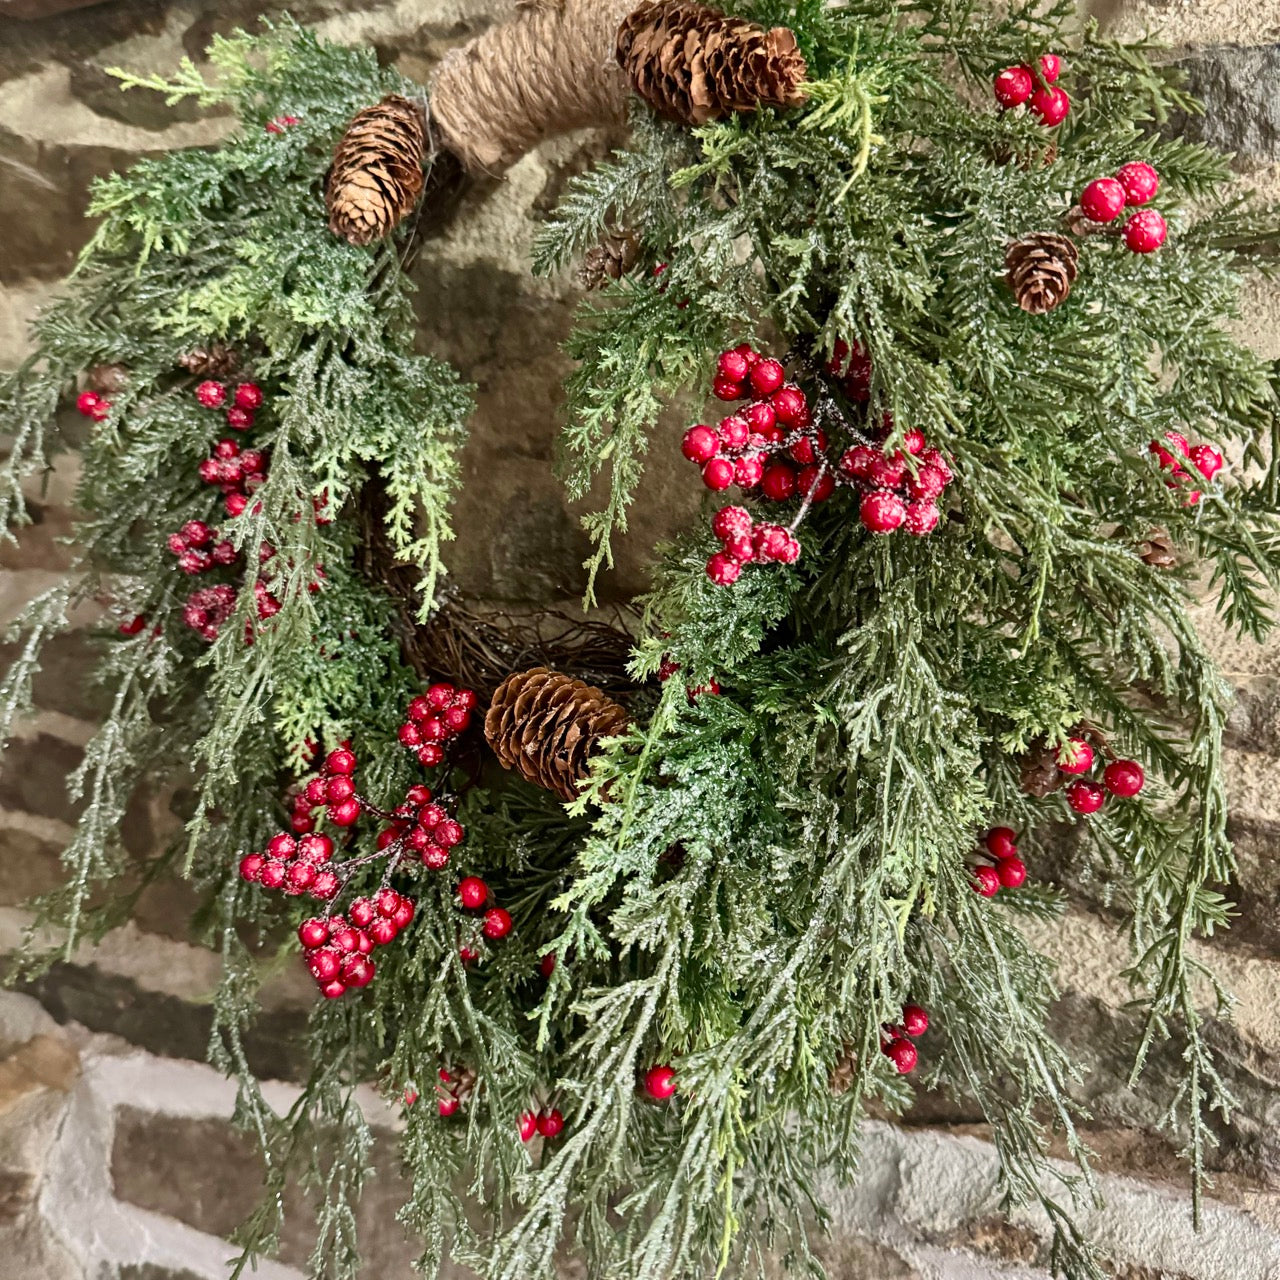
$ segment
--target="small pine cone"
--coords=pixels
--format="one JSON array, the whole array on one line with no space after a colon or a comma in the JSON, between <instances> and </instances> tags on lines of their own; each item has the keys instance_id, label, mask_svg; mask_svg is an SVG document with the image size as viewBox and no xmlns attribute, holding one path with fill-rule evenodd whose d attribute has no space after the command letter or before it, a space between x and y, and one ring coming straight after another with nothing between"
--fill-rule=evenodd
<instances>
[{"instance_id":1,"label":"small pine cone","mask_svg":"<svg viewBox=\"0 0 1280 1280\"><path fill-rule=\"evenodd\" d=\"M1006 257L1006 281L1021 308L1031 314L1041 315L1057 307L1068 295L1078 275L1079 248L1067 236L1039 231L1009 245Z\"/></svg>"},{"instance_id":2,"label":"small pine cone","mask_svg":"<svg viewBox=\"0 0 1280 1280\"><path fill-rule=\"evenodd\" d=\"M394 93L356 114L339 141L324 188L331 232L353 245L364 246L389 235L411 213L425 186L426 129L423 113L416 104Z\"/></svg>"},{"instance_id":3,"label":"small pine cone","mask_svg":"<svg viewBox=\"0 0 1280 1280\"><path fill-rule=\"evenodd\" d=\"M227 378L234 374L239 366L239 356L232 348L221 343L213 343L209 345L197 347L179 356L176 362L180 367L201 378Z\"/></svg>"},{"instance_id":4,"label":"small pine cone","mask_svg":"<svg viewBox=\"0 0 1280 1280\"><path fill-rule=\"evenodd\" d=\"M846 1044L842 1050L841 1056L832 1068L829 1078L829 1087L832 1094L843 1095L852 1085L857 1075L858 1065L856 1050L852 1044Z\"/></svg>"},{"instance_id":5,"label":"small pine cone","mask_svg":"<svg viewBox=\"0 0 1280 1280\"><path fill-rule=\"evenodd\" d=\"M476 1091L478 1080L477 1074L473 1068L463 1066L450 1069L452 1079L447 1088L458 1100L461 1105L465 1106L470 1102Z\"/></svg>"},{"instance_id":6,"label":"small pine cone","mask_svg":"<svg viewBox=\"0 0 1280 1280\"><path fill-rule=\"evenodd\" d=\"M600 739L617 735L626 728L629 719L624 709L596 688L541 666L509 676L495 693L485 720L485 737L504 767L518 771L525 779L570 800L577 798L580 783L588 776L590 757Z\"/></svg>"},{"instance_id":7,"label":"small pine cone","mask_svg":"<svg viewBox=\"0 0 1280 1280\"><path fill-rule=\"evenodd\" d=\"M93 366L86 375L88 388L96 393L109 396L119 394L125 390L129 380L129 373L125 365L112 363Z\"/></svg>"},{"instance_id":8,"label":"small pine cone","mask_svg":"<svg viewBox=\"0 0 1280 1280\"><path fill-rule=\"evenodd\" d=\"M1179 558L1173 541L1165 530L1153 527L1145 539L1136 544L1137 553L1146 564L1159 568L1170 568L1177 566Z\"/></svg>"},{"instance_id":9,"label":"small pine cone","mask_svg":"<svg viewBox=\"0 0 1280 1280\"><path fill-rule=\"evenodd\" d=\"M641 242L637 232L625 230L608 230L600 243L587 251L577 274L578 283L585 289L594 290L602 287L609 281L617 281L629 272L638 260Z\"/></svg>"},{"instance_id":10,"label":"small pine cone","mask_svg":"<svg viewBox=\"0 0 1280 1280\"><path fill-rule=\"evenodd\" d=\"M1040 798L1044 798L1060 789L1067 779L1058 766L1056 752L1045 739L1038 739L1020 761L1021 768L1020 785L1024 793Z\"/></svg>"},{"instance_id":11,"label":"small pine cone","mask_svg":"<svg viewBox=\"0 0 1280 1280\"><path fill-rule=\"evenodd\" d=\"M660 115L687 125L698 125L763 106L796 107L807 101L802 86L808 69L791 30L783 26L767 30L747 20L729 17L694 0L649 0L624 19L617 36L617 59L637 93Z\"/></svg>"}]
</instances>

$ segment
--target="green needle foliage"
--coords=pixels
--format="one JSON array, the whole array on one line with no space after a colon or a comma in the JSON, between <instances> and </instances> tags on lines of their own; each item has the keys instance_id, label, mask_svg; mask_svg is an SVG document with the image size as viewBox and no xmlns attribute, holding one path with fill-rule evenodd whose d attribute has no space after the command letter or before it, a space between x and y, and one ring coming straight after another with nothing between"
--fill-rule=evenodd
<instances>
[{"instance_id":1,"label":"green needle foliage","mask_svg":"<svg viewBox=\"0 0 1280 1280\"><path fill-rule=\"evenodd\" d=\"M559 271L616 224L643 230L644 265L581 310L563 461L575 496L606 474L608 501L589 519L595 571L608 565L664 405L708 383L716 351L745 339L789 353L840 448L892 415L891 447L916 428L951 459L950 514L928 538L866 533L848 489L803 514L797 565L749 565L733 588L707 581L708 533L691 531L661 553L632 667L637 680L681 668L634 699L631 730L602 749L583 797L569 808L490 766L437 776L468 832L446 873L396 874L418 905L412 928L380 952L374 984L316 1006L306 1037L307 1076L290 1110L274 1111L256 1083L245 1044L261 983L277 962L298 963L293 930L309 908L238 881L236 860L284 825L283 790L308 768L309 744L353 740L363 792L389 810L420 775L394 736L418 681L399 650L406 613L430 611L468 393L448 368L417 354L400 241L356 251L327 233L319 186L338 134L353 113L389 92L418 93L365 54L326 46L292 25L215 44L212 82L194 67L136 86L235 108L240 127L220 146L149 161L97 188L101 226L64 298L39 322L34 358L0 385L0 414L16 440L0 499L11 524L23 517L22 487L66 441L50 425L80 373L103 361L125 365L129 380L85 445L77 571L20 620L20 655L0 690L5 731L26 710L41 648L89 598L113 599L98 671L112 708L72 785L85 801L62 888L40 905L71 946L126 919L140 881L178 863L207 894L199 924L226 960L209 1054L239 1082L237 1116L266 1156L266 1194L241 1233L240 1275L279 1244L286 1184L299 1178L319 1207L313 1277L352 1280L361 1272L355 1208L372 1167L373 1131L354 1091L368 1080L403 1107L400 1156L412 1189L401 1215L431 1276L449 1255L491 1280L549 1278L565 1245L610 1280L762 1275L771 1254L818 1278L810 1241L832 1183L857 1176L862 1117L912 1101L879 1045L909 1000L931 1011L919 1078L984 1113L1000 1156L1004 1202L1038 1204L1051 1226L1054 1268L1074 1280L1103 1274L1073 1210L1094 1193L1071 1061L1047 1031L1055 974L1021 928L1065 909L1049 884L978 897L969 866L985 826L1017 827L1034 870L1039 831L1074 818L1060 794L1039 800L1020 787L1022 755L1088 721L1147 770L1147 788L1087 819L1088 846L1131 933L1133 995L1147 1016L1132 1055L1135 1086L1151 1047L1172 1037L1186 1068L1166 1107L1200 1195L1213 1113L1233 1103L1202 1031L1229 999L1200 968L1192 942L1227 925L1232 867L1220 757L1228 694L1187 613L1201 563L1232 630L1262 636L1280 574L1280 376L1228 336L1245 274L1269 267L1280 219L1233 194L1224 158L1159 129L1196 105L1138 48L1067 29L1074 5L750 3L748 17L794 27L810 65L809 105L682 131L637 111L631 145L571 185L538 246L537 268ZM1009 241L1057 229L1084 184L1136 158L1156 165L1171 236L1159 253L1139 258L1109 235L1081 236L1081 275L1064 304L1038 318L1019 310L1002 278ZM196 470L223 431L176 359L216 340L237 347L268 397L250 440L269 452L269 477L243 515L228 521ZM234 615L208 645L181 622L188 591L164 538L193 517L219 524L247 556ZM141 872L124 858L117 828L136 786L190 776L198 796L184 836ZM993 109L990 76L1048 50L1063 54L1073 112L1051 138L1031 117ZM1225 448L1234 464L1193 503L1147 451L1170 430ZM486 944L454 895L461 874L480 874L515 921L510 937ZM850 404L822 370L840 340L871 356L870 403ZM374 535L422 572L422 599L399 600L368 571ZM554 1106L566 1119L559 1139L521 1143L521 1115ZM437 1114L440 1070L477 1080L455 1115ZM1137 548L1158 527L1182 551L1183 568L1150 565ZM660 1062L676 1067L678 1095L657 1105L637 1085ZM257 618L254 581L280 601L278 614ZM1073 1174L1045 1157L1055 1139L1077 1159ZM148 625L126 638L114 626L138 612Z\"/></svg>"}]
</instances>

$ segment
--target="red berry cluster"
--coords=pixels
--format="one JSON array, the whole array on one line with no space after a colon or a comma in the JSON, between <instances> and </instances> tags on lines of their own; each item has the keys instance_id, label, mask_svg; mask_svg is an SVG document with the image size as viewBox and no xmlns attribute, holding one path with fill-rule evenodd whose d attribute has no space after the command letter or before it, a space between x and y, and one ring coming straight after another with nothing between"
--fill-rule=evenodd
<instances>
[{"instance_id":1,"label":"red berry cluster","mask_svg":"<svg viewBox=\"0 0 1280 1280\"><path fill-rule=\"evenodd\" d=\"M292 114L287 114L275 118L268 122L265 127L266 132L270 134L282 134L288 129L296 126L301 122L301 118Z\"/></svg>"},{"instance_id":2,"label":"red berry cluster","mask_svg":"<svg viewBox=\"0 0 1280 1280\"><path fill-rule=\"evenodd\" d=\"M1101 224L1114 222L1127 207L1146 205L1158 191L1160 179L1156 170L1144 162L1134 161L1123 166L1114 176L1095 179L1084 188L1079 201L1080 209L1089 220ZM1133 252L1143 254L1154 252L1164 243L1167 233L1167 223L1159 212L1149 209L1141 209L1128 218L1122 232L1125 244Z\"/></svg>"},{"instance_id":3,"label":"red berry cluster","mask_svg":"<svg viewBox=\"0 0 1280 1280\"><path fill-rule=\"evenodd\" d=\"M1224 464L1222 453L1209 444L1203 443L1192 446L1183 434L1171 431L1165 433L1165 439L1173 446L1176 453L1168 449L1158 441L1152 440L1147 448L1158 459L1160 467L1171 472L1173 478L1166 482L1170 489L1177 488L1184 481L1192 478L1182 464L1183 460L1189 461L1205 480L1211 482ZM1191 490L1187 495L1186 506L1198 504L1202 496L1200 490Z\"/></svg>"},{"instance_id":4,"label":"red berry cluster","mask_svg":"<svg viewBox=\"0 0 1280 1280\"><path fill-rule=\"evenodd\" d=\"M925 536L933 532L941 518L937 502L953 478L953 471L937 448L928 447L923 433L914 430L906 433L904 440L905 449L888 453L884 448L858 444L845 451L838 463L840 474L863 490L859 511L860 520L866 529L877 534L888 534L902 527L913 536ZM909 456L918 460L914 471L908 460Z\"/></svg>"},{"instance_id":5,"label":"red berry cluster","mask_svg":"<svg viewBox=\"0 0 1280 1280\"><path fill-rule=\"evenodd\" d=\"M800 544L791 531L776 523L754 523L750 513L741 507L731 506L720 509L713 520L712 528L723 549L709 557L706 568L708 577L718 585L731 585L740 575L744 565L752 562L793 564L800 556Z\"/></svg>"},{"instance_id":6,"label":"red berry cluster","mask_svg":"<svg viewBox=\"0 0 1280 1280\"><path fill-rule=\"evenodd\" d=\"M993 87L995 99L1003 109L1010 110L1025 103L1032 114L1046 127L1054 127L1062 123L1070 112L1071 103L1067 93L1056 84L1061 71L1061 62L1057 55L1049 53L1041 56L1036 65L1023 64L1007 67L996 75Z\"/></svg>"},{"instance_id":7,"label":"red berry cluster","mask_svg":"<svg viewBox=\"0 0 1280 1280\"><path fill-rule=\"evenodd\" d=\"M399 728L398 735L400 743L413 752L424 767L436 767L443 759L445 746L469 727L477 699L474 691L456 688L448 683L435 683L409 704L405 721Z\"/></svg>"},{"instance_id":8,"label":"red berry cluster","mask_svg":"<svg viewBox=\"0 0 1280 1280\"><path fill-rule=\"evenodd\" d=\"M843 339L838 339L835 345L832 357L826 367L827 373L834 378L839 378L842 392L850 400L856 403L866 403L870 397L872 366L870 355L856 342L851 344Z\"/></svg>"},{"instance_id":9,"label":"red berry cluster","mask_svg":"<svg viewBox=\"0 0 1280 1280\"><path fill-rule=\"evenodd\" d=\"M536 1135L549 1139L557 1138L564 1130L564 1120L561 1112L554 1107L542 1109L538 1112L529 1111L522 1114L519 1119L519 1131L522 1142L528 1143Z\"/></svg>"},{"instance_id":10,"label":"red berry cluster","mask_svg":"<svg viewBox=\"0 0 1280 1280\"><path fill-rule=\"evenodd\" d=\"M307 967L326 998L338 998L349 989L367 986L374 976L376 967L370 956L375 947L389 944L413 921L415 909L414 901L390 888L382 888L374 898L361 897L352 901L345 916L312 917L297 928ZM320 837L303 837L307 839L324 839Z\"/></svg>"},{"instance_id":11,"label":"red berry cluster","mask_svg":"<svg viewBox=\"0 0 1280 1280\"><path fill-rule=\"evenodd\" d=\"M721 695L721 687L716 678L712 677L705 684L698 686L686 686L686 694L691 704L696 702L702 695L717 696ZM681 670L681 665L673 660L669 655L664 655L657 673L659 680L664 683Z\"/></svg>"},{"instance_id":12,"label":"red berry cluster","mask_svg":"<svg viewBox=\"0 0 1280 1280\"><path fill-rule=\"evenodd\" d=\"M1146 780L1142 766L1134 760L1118 759L1105 766L1101 785L1092 779L1080 778L1068 786L1065 793L1069 806L1077 813L1087 816L1099 811L1104 805L1108 793L1121 798L1131 798L1141 791ZM1058 769L1072 775L1081 775L1092 771L1095 761L1095 752L1091 744L1081 738L1072 737L1060 750L1057 757Z\"/></svg>"},{"instance_id":13,"label":"red berry cluster","mask_svg":"<svg viewBox=\"0 0 1280 1280\"><path fill-rule=\"evenodd\" d=\"M231 439L222 439L216 444L212 456L200 463L199 473L202 480L221 489L227 514L233 518L240 515L248 507L250 495L265 482L267 475L267 457L261 449L242 449L238 442Z\"/></svg>"},{"instance_id":14,"label":"red berry cluster","mask_svg":"<svg viewBox=\"0 0 1280 1280\"><path fill-rule=\"evenodd\" d=\"M267 842L264 852L248 854L240 860L239 871L242 880L261 884L265 889L280 890L290 896L308 895L319 901L330 901L339 893L342 882L336 870L328 865L334 853L334 841L326 835L311 833L298 838L288 833L278 833Z\"/></svg>"},{"instance_id":15,"label":"red berry cluster","mask_svg":"<svg viewBox=\"0 0 1280 1280\"><path fill-rule=\"evenodd\" d=\"M514 924L509 911L491 904L491 892L485 881L475 876L467 876L460 881L458 888L458 898L463 909L474 912L483 910L481 921L481 931L491 942L506 937L511 931Z\"/></svg>"},{"instance_id":16,"label":"red berry cluster","mask_svg":"<svg viewBox=\"0 0 1280 1280\"><path fill-rule=\"evenodd\" d=\"M208 641L213 642L218 638L222 627L234 612L237 595L236 589L226 583L199 589L192 594L185 603L182 614L184 623Z\"/></svg>"},{"instance_id":17,"label":"red berry cluster","mask_svg":"<svg viewBox=\"0 0 1280 1280\"><path fill-rule=\"evenodd\" d=\"M96 422L101 422L107 419L111 410L111 403L105 396L93 391L84 391L77 396L76 406L79 413Z\"/></svg>"},{"instance_id":18,"label":"red berry cluster","mask_svg":"<svg viewBox=\"0 0 1280 1280\"><path fill-rule=\"evenodd\" d=\"M903 1007L900 1024L881 1028L881 1050L891 1061L899 1074L910 1073L918 1064L918 1052L913 1040L923 1035L929 1027L929 1016L924 1008L915 1004L908 1004Z\"/></svg>"},{"instance_id":19,"label":"red berry cluster","mask_svg":"<svg viewBox=\"0 0 1280 1280\"><path fill-rule=\"evenodd\" d=\"M319 808L325 808L324 817L335 826L347 828L355 824L362 811L363 803L357 794L353 776L357 766L357 758L346 745L329 752L318 775L310 779L294 797L292 827L295 832L304 833L312 831L315 825L314 811Z\"/></svg>"},{"instance_id":20,"label":"red berry cluster","mask_svg":"<svg viewBox=\"0 0 1280 1280\"><path fill-rule=\"evenodd\" d=\"M228 426L239 431L246 431L252 427L255 413L263 405L265 397L261 387L253 382L240 383L229 393L226 384L213 380L205 380L195 388L195 397L203 407L213 410L224 410Z\"/></svg>"},{"instance_id":21,"label":"red berry cluster","mask_svg":"<svg viewBox=\"0 0 1280 1280\"><path fill-rule=\"evenodd\" d=\"M422 864L433 871L443 869L449 862L452 849L465 840L465 830L425 785L418 784L410 788L405 801L390 815L391 823L377 836L380 850L397 844L418 856Z\"/></svg>"},{"instance_id":22,"label":"red berry cluster","mask_svg":"<svg viewBox=\"0 0 1280 1280\"><path fill-rule=\"evenodd\" d=\"M985 898L993 897L1003 888L1018 888L1025 882L1027 875L1026 865L1018 855L1016 834L1011 828L1000 826L989 830L984 839L984 852L992 861L981 862L974 866L972 884L975 891Z\"/></svg>"},{"instance_id":23,"label":"red berry cluster","mask_svg":"<svg viewBox=\"0 0 1280 1280\"><path fill-rule=\"evenodd\" d=\"M178 567L187 575L196 575L207 571L215 566L229 566L237 560L239 554L231 542L220 537L217 531L203 521L192 520L185 523L178 532L169 535L167 542L168 548L178 559Z\"/></svg>"}]
</instances>

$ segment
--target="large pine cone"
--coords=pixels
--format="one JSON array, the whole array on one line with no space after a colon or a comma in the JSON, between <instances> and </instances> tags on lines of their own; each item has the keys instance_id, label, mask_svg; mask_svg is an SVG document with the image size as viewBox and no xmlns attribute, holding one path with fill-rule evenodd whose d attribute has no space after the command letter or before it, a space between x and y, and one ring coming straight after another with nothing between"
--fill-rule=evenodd
<instances>
[{"instance_id":1,"label":"large pine cone","mask_svg":"<svg viewBox=\"0 0 1280 1280\"><path fill-rule=\"evenodd\" d=\"M485 736L504 768L517 770L524 778L569 800L577 798L580 784L589 774L589 759L600 739L620 734L629 722L625 710L597 688L541 667L510 675L496 691L485 719Z\"/></svg>"},{"instance_id":2,"label":"large pine cone","mask_svg":"<svg viewBox=\"0 0 1280 1280\"><path fill-rule=\"evenodd\" d=\"M1009 245L1006 257L1006 281L1021 308L1031 314L1044 314L1058 306L1068 295L1078 275L1079 252L1074 242L1067 236L1039 231Z\"/></svg>"},{"instance_id":3,"label":"large pine cone","mask_svg":"<svg viewBox=\"0 0 1280 1280\"><path fill-rule=\"evenodd\" d=\"M791 30L780 26L767 31L751 21L726 16L711 7L688 0L650 0L625 18L617 37L617 58L635 90L658 114L687 125L697 125L763 106L796 107L807 99L801 88L807 68Z\"/></svg>"},{"instance_id":4,"label":"large pine cone","mask_svg":"<svg viewBox=\"0 0 1280 1280\"><path fill-rule=\"evenodd\" d=\"M337 147L325 189L330 231L354 245L366 245L389 235L414 208L423 190L426 135L424 116L418 106L400 95L389 95L376 105L360 111L351 121Z\"/></svg>"}]
</instances>

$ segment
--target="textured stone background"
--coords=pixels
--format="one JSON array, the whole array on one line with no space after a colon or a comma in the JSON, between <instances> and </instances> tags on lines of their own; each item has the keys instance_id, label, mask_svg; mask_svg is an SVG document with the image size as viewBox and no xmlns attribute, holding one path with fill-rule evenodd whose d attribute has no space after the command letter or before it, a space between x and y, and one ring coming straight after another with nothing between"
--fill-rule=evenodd
<instances>
[{"instance_id":1,"label":"textured stone background","mask_svg":"<svg viewBox=\"0 0 1280 1280\"><path fill-rule=\"evenodd\" d=\"M226 1235L254 1201L258 1167L227 1124L232 1093L202 1061L216 962L175 931L185 891L165 885L145 898L137 921L22 994L0 994L0 1280L204 1280L222 1275ZM1068 850L1053 870L1074 892L1074 911L1043 943L1063 960L1058 1030L1084 1061L1107 1207L1084 1215L1121 1280L1280 1280L1280 1015L1273 994L1280 976L1276 851L1280 831L1280 639L1263 649L1221 636L1207 607L1202 622L1240 695L1228 757L1241 866L1239 924L1201 949L1241 999L1235 1023L1211 1027L1243 1107L1211 1158L1218 1177L1201 1236L1190 1231L1186 1187L1150 1098L1133 1096L1120 1073L1133 1031L1119 982L1124 944ZM582 537L549 472L563 362L554 354L575 296L568 282L535 283L525 269L531 233L567 178L601 149L598 138L561 141L520 163L502 183L477 193L422 276L433 346L480 386L453 568L466 591L497 601L574 599L581 584ZM80 217L87 181L144 154L210 139L218 124L171 117L145 96L116 94L103 67L168 70L183 52L198 57L209 37L284 5L237 0L0 0L0 368L21 358L26 321L57 284L88 231ZM1031 1214L1007 1224L994 1214L994 1159L978 1119L926 1095L909 1125L870 1127L864 1182L840 1198L827 1261L838 1280L1047 1276L1044 1223ZM1126 35L1159 27L1209 103L1204 134L1237 152L1242 179L1280 195L1280 0L1091 0L1091 14ZM60 643L38 692L40 707L0 777L0 948L11 947L23 923L19 902L51 884L70 816L61 781L89 734L96 704L75 687L83 647L73 638ZM478 31L503 8L501 0L297 0L290 9L337 39L371 41L421 79L445 49ZM0 621L60 572L69 475L58 474L20 550L0 549ZM388 1157L365 1208L370 1277L407 1278L410 1252L392 1218L400 1193ZM269 991L269 1012L251 1048L260 1072L288 1081L297 1067L289 1042L310 987L284 979ZM632 593L658 525L690 489L655 476L663 501L642 504L611 594ZM1280 289L1259 284L1248 294L1241 332L1269 356L1280 356ZM291 1223L282 1263L261 1269L263 1280L296 1280L310 1243L304 1212ZM129 843L144 849L167 816L144 797L129 820Z\"/></svg>"}]
</instances>

